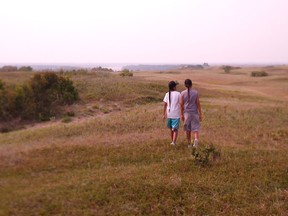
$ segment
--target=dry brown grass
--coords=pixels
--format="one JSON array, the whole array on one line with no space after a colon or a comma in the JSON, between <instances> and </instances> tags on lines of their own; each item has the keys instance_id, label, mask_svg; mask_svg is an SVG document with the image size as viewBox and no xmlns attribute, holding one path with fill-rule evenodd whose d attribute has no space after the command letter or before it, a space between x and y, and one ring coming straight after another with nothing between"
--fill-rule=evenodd
<instances>
[{"instance_id":1,"label":"dry brown grass","mask_svg":"<svg viewBox=\"0 0 288 216\"><path fill-rule=\"evenodd\" d=\"M288 92L284 82L288 75L285 68L266 69L270 76L266 78L250 78L250 68L239 69L236 74L224 74L218 67L202 71L181 71L170 73L156 73L148 72L134 73L134 78L124 79L118 76L102 77L86 74L78 74L70 76L79 88L83 99L79 104L69 108L77 114L70 123L64 123L60 120L30 126L25 129L0 135L0 215L118 215L136 214L147 215L179 214L198 215L286 215L288 211L287 181L288 103L283 95ZM157 101L147 101L148 97L162 98L166 91L167 80L176 80L180 82L179 90L184 89L182 84L187 77L194 81L194 87L199 90L204 118L200 135L202 144L214 144L221 153L221 161L208 167L196 166L186 145L184 131L180 131L178 142L179 147L175 149L169 146L169 134L162 119L162 103ZM104 85L110 85L107 92L103 95ZM105 108L111 111L107 115L103 112Z\"/></svg>"}]
</instances>

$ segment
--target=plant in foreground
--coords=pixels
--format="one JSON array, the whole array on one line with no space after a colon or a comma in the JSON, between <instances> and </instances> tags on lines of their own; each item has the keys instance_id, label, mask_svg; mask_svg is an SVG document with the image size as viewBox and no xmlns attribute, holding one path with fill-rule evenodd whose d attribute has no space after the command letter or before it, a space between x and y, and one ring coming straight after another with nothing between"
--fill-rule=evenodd
<instances>
[{"instance_id":1,"label":"plant in foreground","mask_svg":"<svg viewBox=\"0 0 288 216\"><path fill-rule=\"evenodd\" d=\"M192 156L194 157L195 161L195 163L204 166L209 165L211 161L215 161L220 159L221 157L220 151L216 150L215 146L212 144L208 144L210 145L199 145L199 147L197 148L193 147L192 150Z\"/></svg>"}]
</instances>

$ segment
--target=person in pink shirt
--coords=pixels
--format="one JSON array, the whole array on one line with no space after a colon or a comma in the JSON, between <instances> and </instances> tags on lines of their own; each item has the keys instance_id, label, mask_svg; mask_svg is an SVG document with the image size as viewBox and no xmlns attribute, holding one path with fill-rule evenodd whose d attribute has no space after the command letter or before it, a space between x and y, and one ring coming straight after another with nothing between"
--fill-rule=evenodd
<instances>
[{"instance_id":1,"label":"person in pink shirt","mask_svg":"<svg viewBox=\"0 0 288 216\"><path fill-rule=\"evenodd\" d=\"M192 147L191 140L191 134L193 131L194 137L193 147L198 148L199 138L200 123L202 120L202 113L198 93L195 89L192 89L192 82L190 79L186 79L184 83L187 89L181 92L180 108L181 114L181 118L184 123L184 130L186 131L186 135L188 146L188 147Z\"/></svg>"}]
</instances>

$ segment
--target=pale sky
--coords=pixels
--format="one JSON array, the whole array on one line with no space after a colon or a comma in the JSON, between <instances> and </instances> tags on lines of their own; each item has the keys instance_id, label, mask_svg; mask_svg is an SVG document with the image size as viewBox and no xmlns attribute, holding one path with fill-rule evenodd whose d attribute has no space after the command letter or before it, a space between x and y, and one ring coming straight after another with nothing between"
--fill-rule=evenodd
<instances>
[{"instance_id":1,"label":"pale sky","mask_svg":"<svg viewBox=\"0 0 288 216\"><path fill-rule=\"evenodd\" d=\"M288 63L288 0L100 0L0 0L0 63L172 63Z\"/></svg>"}]
</instances>

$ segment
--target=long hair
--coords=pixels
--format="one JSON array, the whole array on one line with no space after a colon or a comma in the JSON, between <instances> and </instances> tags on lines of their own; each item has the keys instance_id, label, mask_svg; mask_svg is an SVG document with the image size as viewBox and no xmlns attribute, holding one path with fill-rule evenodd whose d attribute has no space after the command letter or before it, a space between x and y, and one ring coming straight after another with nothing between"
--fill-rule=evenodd
<instances>
[{"instance_id":1,"label":"long hair","mask_svg":"<svg viewBox=\"0 0 288 216\"><path fill-rule=\"evenodd\" d=\"M168 85L169 89L169 111L170 113L171 101L171 91L174 91L174 87L175 88L177 84L173 81L171 81L171 83L170 81Z\"/></svg>"},{"instance_id":2,"label":"long hair","mask_svg":"<svg viewBox=\"0 0 288 216\"><path fill-rule=\"evenodd\" d=\"M187 88L188 96L188 102L190 99L190 89L192 86L192 81L190 79L186 79L184 83L186 88Z\"/></svg>"}]
</instances>

